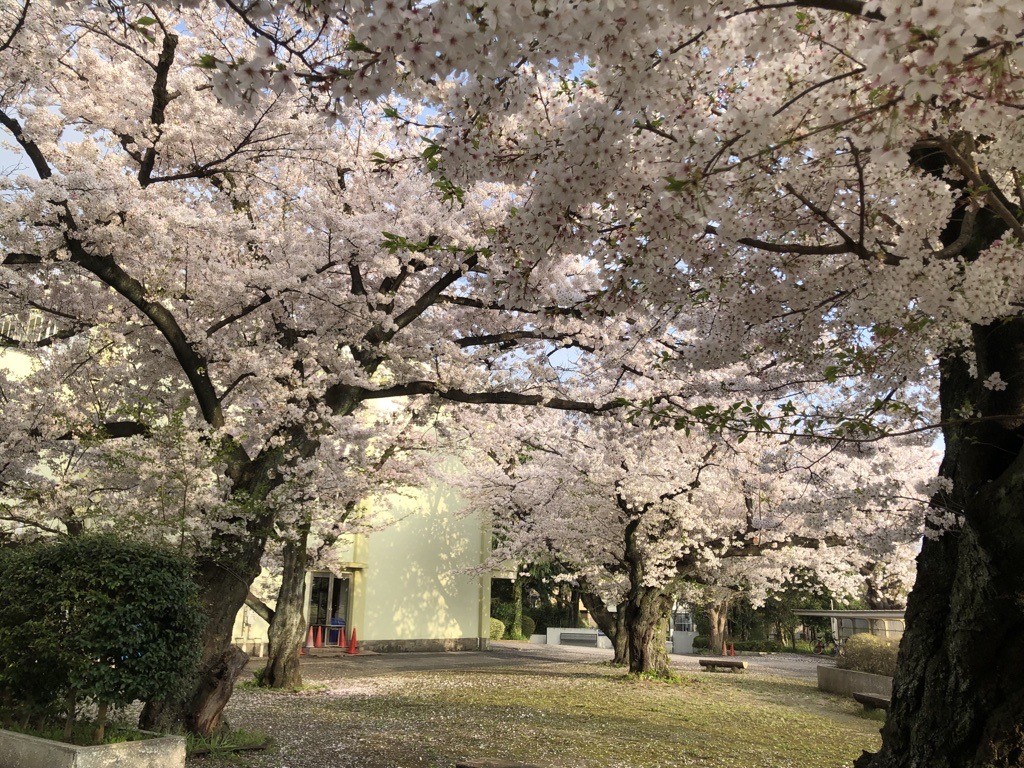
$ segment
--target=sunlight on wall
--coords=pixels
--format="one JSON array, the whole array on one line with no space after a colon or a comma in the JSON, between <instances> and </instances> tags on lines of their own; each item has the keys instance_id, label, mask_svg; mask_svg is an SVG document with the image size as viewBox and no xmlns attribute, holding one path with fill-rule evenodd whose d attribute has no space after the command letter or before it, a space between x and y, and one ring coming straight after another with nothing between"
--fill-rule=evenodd
<instances>
[{"instance_id":1,"label":"sunlight on wall","mask_svg":"<svg viewBox=\"0 0 1024 768\"><path fill-rule=\"evenodd\" d=\"M412 490L405 495L390 497L391 514L396 523L366 537L364 557L366 564L360 635L368 640L454 639L488 636L481 623L481 603L489 598L489 574L466 573L464 569L478 567L488 554L489 538L478 515L462 515L458 510L462 504L455 489L433 483L429 488Z\"/></svg>"}]
</instances>

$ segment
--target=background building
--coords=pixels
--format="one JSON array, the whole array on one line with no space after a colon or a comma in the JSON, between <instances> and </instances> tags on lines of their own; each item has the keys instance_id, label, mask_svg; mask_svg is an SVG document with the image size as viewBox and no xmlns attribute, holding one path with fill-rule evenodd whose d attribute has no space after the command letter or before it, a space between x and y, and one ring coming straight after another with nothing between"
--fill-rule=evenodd
<instances>
[{"instance_id":1,"label":"background building","mask_svg":"<svg viewBox=\"0 0 1024 768\"><path fill-rule=\"evenodd\" d=\"M483 567L491 546L490 528L480 515L460 513L462 502L456 489L436 482L424 489L415 489L389 498L387 506L392 522L381 530L348 536L336 546L330 570L313 568L306 574L305 607L307 624L335 626L343 620L348 631L355 628L361 648L379 651L472 650L488 647L490 610L490 571ZM248 652L261 655L267 641L267 623L247 606L236 617L234 642ZM337 631L330 631L325 641L337 643Z\"/></svg>"}]
</instances>

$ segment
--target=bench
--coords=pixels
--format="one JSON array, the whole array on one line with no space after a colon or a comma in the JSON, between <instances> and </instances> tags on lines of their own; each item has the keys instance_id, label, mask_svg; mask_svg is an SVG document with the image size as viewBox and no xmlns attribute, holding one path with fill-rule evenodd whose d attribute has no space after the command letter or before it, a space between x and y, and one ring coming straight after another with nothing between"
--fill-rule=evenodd
<instances>
[{"instance_id":1,"label":"bench","mask_svg":"<svg viewBox=\"0 0 1024 768\"><path fill-rule=\"evenodd\" d=\"M585 633L561 632L559 638L559 643L563 645L598 647L598 635L595 633Z\"/></svg>"},{"instance_id":2,"label":"bench","mask_svg":"<svg viewBox=\"0 0 1024 768\"><path fill-rule=\"evenodd\" d=\"M748 668L748 662L739 660L726 658L716 658L712 659L698 659L699 665L705 668L709 671L717 671L718 668L728 669L734 672L740 672Z\"/></svg>"},{"instance_id":3,"label":"bench","mask_svg":"<svg viewBox=\"0 0 1024 768\"><path fill-rule=\"evenodd\" d=\"M882 695L863 692L854 692L852 695L855 700L863 705L866 710L882 709L888 713L891 701L890 697L882 696Z\"/></svg>"}]
</instances>

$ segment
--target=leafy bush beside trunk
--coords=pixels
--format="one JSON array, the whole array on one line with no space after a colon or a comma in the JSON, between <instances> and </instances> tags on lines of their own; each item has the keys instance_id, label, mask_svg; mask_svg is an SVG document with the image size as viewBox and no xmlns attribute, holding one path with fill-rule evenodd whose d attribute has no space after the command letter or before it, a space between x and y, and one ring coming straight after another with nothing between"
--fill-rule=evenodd
<instances>
[{"instance_id":1,"label":"leafy bush beside trunk","mask_svg":"<svg viewBox=\"0 0 1024 768\"><path fill-rule=\"evenodd\" d=\"M95 706L95 741L103 740L108 711L139 699L166 698L178 694L191 679L198 661L202 620L190 560L162 547L123 540L112 535L91 535L31 543L0 550L0 716L5 722L42 728L59 724L67 735L74 731L83 706Z\"/></svg>"},{"instance_id":2,"label":"leafy bush beside trunk","mask_svg":"<svg viewBox=\"0 0 1024 768\"><path fill-rule=\"evenodd\" d=\"M892 640L867 634L857 634L852 636L845 642L842 653L837 661L836 666L840 668L887 676L895 675L898 647L898 643Z\"/></svg>"}]
</instances>

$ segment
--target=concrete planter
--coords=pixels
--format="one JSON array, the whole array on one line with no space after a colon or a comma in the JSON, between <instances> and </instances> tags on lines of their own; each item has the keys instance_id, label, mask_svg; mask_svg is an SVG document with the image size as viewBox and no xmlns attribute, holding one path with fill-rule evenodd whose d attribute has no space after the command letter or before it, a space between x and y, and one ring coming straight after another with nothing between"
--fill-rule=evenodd
<instances>
[{"instance_id":1,"label":"concrete planter","mask_svg":"<svg viewBox=\"0 0 1024 768\"><path fill-rule=\"evenodd\" d=\"M184 768L186 753L186 739L179 736L158 736L154 734L154 738L136 741L102 745L82 746L73 745L0 729L0 766L15 768Z\"/></svg>"},{"instance_id":2,"label":"concrete planter","mask_svg":"<svg viewBox=\"0 0 1024 768\"><path fill-rule=\"evenodd\" d=\"M817 678L819 690L850 697L854 693L868 693L891 698L893 678L885 676L828 666L818 665L817 670Z\"/></svg>"},{"instance_id":3,"label":"concrete planter","mask_svg":"<svg viewBox=\"0 0 1024 768\"><path fill-rule=\"evenodd\" d=\"M547 634L534 634L529 637L529 642L533 644L547 644Z\"/></svg>"},{"instance_id":4,"label":"concrete planter","mask_svg":"<svg viewBox=\"0 0 1024 768\"><path fill-rule=\"evenodd\" d=\"M670 653L677 654L690 654L694 652L693 645L693 640L697 637L697 633L692 631L673 631L672 635L671 648Z\"/></svg>"}]
</instances>

